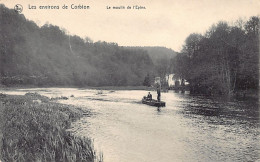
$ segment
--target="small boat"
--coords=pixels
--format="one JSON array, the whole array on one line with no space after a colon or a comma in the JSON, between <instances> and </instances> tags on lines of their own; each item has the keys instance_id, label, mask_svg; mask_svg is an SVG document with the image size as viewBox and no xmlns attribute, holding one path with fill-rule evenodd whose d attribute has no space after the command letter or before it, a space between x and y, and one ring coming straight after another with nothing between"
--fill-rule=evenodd
<instances>
[{"instance_id":1,"label":"small boat","mask_svg":"<svg viewBox=\"0 0 260 162\"><path fill-rule=\"evenodd\" d=\"M153 99L152 100L148 100L147 97L143 97L142 102L144 104L146 104L150 106L163 107L165 107L166 103L162 101L158 101Z\"/></svg>"},{"instance_id":2,"label":"small boat","mask_svg":"<svg viewBox=\"0 0 260 162\"><path fill-rule=\"evenodd\" d=\"M142 102L144 104L146 104L150 106L163 107L165 107L166 103L162 101L160 101L161 92L161 81L160 77L156 77L155 80L155 85L157 93L157 97L159 98L159 101L157 100L152 99L152 96L149 91L147 98L146 96L143 97Z\"/></svg>"}]
</instances>

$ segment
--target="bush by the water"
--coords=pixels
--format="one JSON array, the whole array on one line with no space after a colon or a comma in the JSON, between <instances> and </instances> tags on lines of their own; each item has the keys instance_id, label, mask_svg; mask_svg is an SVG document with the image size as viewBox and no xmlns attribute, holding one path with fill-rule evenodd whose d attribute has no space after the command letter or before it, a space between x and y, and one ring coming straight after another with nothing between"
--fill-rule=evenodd
<instances>
[{"instance_id":1,"label":"bush by the water","mask_svg":"<svg viewBox=\"0 0 260 162\"><path fill-rule=\"evenodd\" d=\"M91 139L76 137L66 130L70 125L71 121L82 116L83 112L81 109L66 105L49 102L48 98L35 94L30 93L23 96L7 96L0 98L0 106L3 111L4 119L1 120L4 124L3 128L2 151L2 160L5 161L78 161L97 161L97 160ZM36 99L42 101L39 103L31 102Z\"/></svg>"}]
</instances>

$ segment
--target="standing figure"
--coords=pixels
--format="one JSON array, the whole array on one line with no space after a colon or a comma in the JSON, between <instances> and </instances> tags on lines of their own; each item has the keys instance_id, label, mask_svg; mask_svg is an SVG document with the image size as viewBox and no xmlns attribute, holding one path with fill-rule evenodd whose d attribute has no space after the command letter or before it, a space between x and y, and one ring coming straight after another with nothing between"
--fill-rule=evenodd
<instances>
[{"instance_id":1,"label":"standing figure","mask_svg":"<svg viewBox=\"0 0 260 162\"><path fill-rule=\"evenodd\" d=\"M156 77L155 79L155 83L157 88L157 98L158 102L160 102L161 94L161 84L160 77Z\"/></svg>"},{"instance_id":2,"label":"standing figure","mask_svg":"<svg viewBox=\"0 0 260 162\"><path fill-rule=\"evenodd\" d=\"M158 102L160 102L161 94L160 86L158 86L157 89L157 98Z\"/></svg>"}]
</instances>

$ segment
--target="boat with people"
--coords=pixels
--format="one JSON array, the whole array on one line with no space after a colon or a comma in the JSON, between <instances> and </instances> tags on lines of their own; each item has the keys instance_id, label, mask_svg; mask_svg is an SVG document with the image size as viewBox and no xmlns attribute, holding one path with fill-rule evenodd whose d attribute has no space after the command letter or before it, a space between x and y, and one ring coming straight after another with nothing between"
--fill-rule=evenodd
<instances>
[{"instance_id":1,"label":"boat with people","mask_svg":"<svg viewBox=\"0 0 260 162\"><path fill-rule=\"evenodd\" d=\"M149 91L148 94L148 95L143 97L142 102L144 104L146 104L152 106L161 107L165 107L166 103L162 101L161 100L161 84L160 77L156 77L155 79L155 83L157 94L157 100L153 99L152 100L152 95Z\"/></svg>"},{"instance_id":2,"label":"boat with people","mask_svg":"<svg viewBox=\"0 0 260 162\"><path fill-rule=\"evenodd\" d=\"M142 103L145 104L149 105L149 106L164 107L165 107L166 103L165 102L152 99L148 99L145 95L142 100Z\"/></svg>"}]
</instances>

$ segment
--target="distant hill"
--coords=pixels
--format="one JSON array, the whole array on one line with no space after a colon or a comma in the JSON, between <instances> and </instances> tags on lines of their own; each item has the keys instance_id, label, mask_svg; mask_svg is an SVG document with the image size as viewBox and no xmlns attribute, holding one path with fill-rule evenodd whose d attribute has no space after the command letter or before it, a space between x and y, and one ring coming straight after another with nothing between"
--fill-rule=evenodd
<instances>
[{"instance_id":1,"label":"distant hill","mask_svg":"<svg viewBox=\"0 0 260 162\"><path fill-rule=\"evenodd\" d=\"M154 63L155 64L161 63L160 62L159 60L163 59L167 59L169 60L175 57L178 53L173 50L169 48L157 46L153 47L154 46L146 46L142 47L127 47L125 48L134 49L142 49L147 51L149 56L150 56Z\"/></svg>"},{"instance_id":2,"label":"distant hill","mask_svg":"<svg viewBox=\"0 0 260 162\"><path fill-rule=\"evenodd\" d=\"M158 76L162 78L162 79L165 78L165 75L170 73L172 72L172 68L171 63L172 65L172 60L176 57L178 53L169 48L156 46L154 47L146 46L144 47L127 47L128 49L137 50L143 50L147 51L148 54L152 60L154 65L153 72L154 76Z\"/></svg>"}]
</instances>

